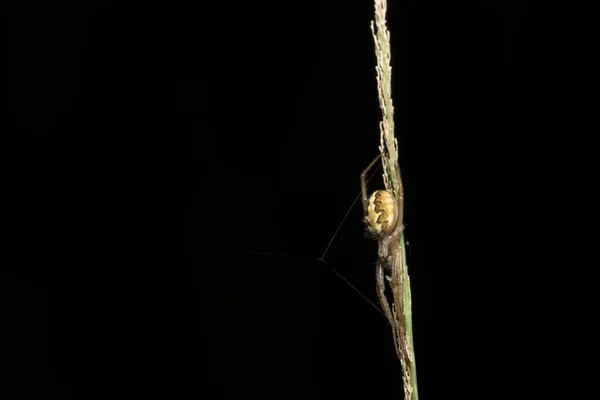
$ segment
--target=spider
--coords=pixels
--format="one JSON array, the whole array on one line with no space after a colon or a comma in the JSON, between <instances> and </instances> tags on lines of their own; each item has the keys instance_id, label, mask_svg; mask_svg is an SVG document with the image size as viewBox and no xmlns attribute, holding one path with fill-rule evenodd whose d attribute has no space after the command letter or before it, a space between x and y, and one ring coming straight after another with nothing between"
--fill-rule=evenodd
<instances>
[{"instance_id":1,"label":"spider","mask_svg":"<svg viewBox=\"0 0 600 400\"><path fill-rule=\"evenodd\" d=\"M367 232L364 236L374 239L378 241L378 249L379 264L387 271L391 271L393 255L399 246L400 236L404 227L402 223L402 199L395 199L393 193L387 190L375 190L369 198L366 185L366 175L382 155L380 153L367 167L361 174L362 198L365 224Z\"/></svg>"},{"instance_id":2,"label":"spider","mask_svg":"<svg viewBox=\"0 0 600 400\"><path fill-rule=\"evenodd\" d=\"M378 240L378 261L376 265L376 283L377 293L385 314L393 328L397 351L399 352L397 334L399 325L394 317L385 293L386 288L385 283L386 278L392 285L392 291L395 285L390 276L386 276L386 271L393 276L394 259L401 249L400 237L404 228L402 221L403 201L401 189L399 199L395 198L392 192L387 190L376 190L368 197L366 182L366 175L381 156L381 154L375 158L361 174L362 198L364 217L367 232L364 236ZM395 163L395 167L399 173L399 167ZM397 355L402 358L401 353Z\"/></svg>"}]
</instances>

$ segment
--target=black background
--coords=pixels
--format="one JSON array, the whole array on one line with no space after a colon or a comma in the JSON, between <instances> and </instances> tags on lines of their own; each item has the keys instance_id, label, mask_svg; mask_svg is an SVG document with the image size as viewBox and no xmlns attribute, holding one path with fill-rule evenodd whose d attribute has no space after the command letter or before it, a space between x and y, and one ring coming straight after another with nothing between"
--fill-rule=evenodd
<instances>
[{"instance_id":1,"label":"black background","mask_svg":"<svg viewBox=\"0 0 600 400\"><path fill-rule=\"evenodd\" d=\"M173 398L238 398L242 396L284 398L402 398L401 370L385 318L336 273L376 304L374 281L375 242L364 239L359 202L359 173L378 152L380 110L377 102L374 49L369 24L374 12L371 0L312 2L224 2L219 4L98 2L26 3L10 11L8 35L8 106L12 136L19 140L13 172L9 171L16 220L8 247L15 252L2 272L3 361L8 369L3 378L9 398L104 398L162 393ZM553 183L546 137L561 124L560 114L548 120L561 83L547 84L556 71L557 33L542 9L523 1L484 1L467 3L389 1L396 130L406 197L405 217L420 398L427 400L460 393L460 397L481 398L511 390L521 375L529 382L528 367L506 374L504 367L513 363L515 335L523 346L532 341L521 325L534 322L537 314L513 300L526 290L527 275L537 273L534 230L542 218L537 190ZM370 182L371 189L383 186L378 176Z\"/></svg>"}]
</instances>

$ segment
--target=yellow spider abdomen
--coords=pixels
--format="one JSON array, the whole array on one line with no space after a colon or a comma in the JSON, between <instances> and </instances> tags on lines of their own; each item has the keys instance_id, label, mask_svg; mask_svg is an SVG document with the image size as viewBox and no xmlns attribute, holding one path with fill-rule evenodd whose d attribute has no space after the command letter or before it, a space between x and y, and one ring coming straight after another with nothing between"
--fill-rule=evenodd
<instances>
[{"instance_id":1,"label":"yellow spider abdomen","mask_svg":"<svg viewBox=\"0 0 600 400\"><path fill-rule=\"evenodd\" d=\"M388 234L392 232L396 222L397 216L397 207L395 199L390 192L382 190L378 190L371 195L368 202L368 210L366 218L367 229L370 233L378 236L382 234Z\"/></svg>"}]
</instances>

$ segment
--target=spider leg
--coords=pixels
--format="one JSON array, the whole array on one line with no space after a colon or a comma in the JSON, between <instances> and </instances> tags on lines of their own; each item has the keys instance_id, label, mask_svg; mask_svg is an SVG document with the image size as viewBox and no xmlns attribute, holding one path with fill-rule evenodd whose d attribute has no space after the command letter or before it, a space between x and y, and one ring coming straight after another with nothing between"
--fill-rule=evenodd
<instances>
[{"instance_id":1,"label":"spider leg","mask_svg":"<svg viewBox=\"0 0 600 400\"><path fill-rule=\"evenodd\" d=\"M402 233L404 229L404 225L400 222L402 221L397 221L396 227L394 229L389 238L389 251L388 249L389 254L393 254L393 249L397 246L400 240Z\"/></svg>"},{"instance_id":2,"label":"spider leg","mask_svg":"<svg viewBox=\"0 0 600 400\"><path fill-rule=\"evenodd\" d=\"M398 219L397 223L402 226L403 218L403 205L404 201L403 196L404 196L402 180L400 178L399 180L398 185L398 190L397 207L397 211ZM399 163L398 165L397 160L394 166L398 177L401 177Z\"/></svg>"},{"instance_id":3,"label":"spider leg","mask_svg":"<svg viewBox=\"0 0 600 400\"><path fill-rule=\"evenodd\" d=\"M366 175L368 171L372 168L379 159L381 156L381 152L367 167L361 174L360 176L361 180L362 196L363 209L365 213L367 213L368 205L368 196L366 184Z\"/></svg>"},{"instance_id":4,"label":"spider leg","mask_svg":"<svg viewBox=\"0 0 600 400\"><path fill-rule=\"evenodd\" d=\"M376 268L376 281L377 293L384 312L390 323L395 330L396 324L392 314L390 306L385 293L385 274L384 261L380 259L377 263Z\"/></svg>"},{"instance_id":5,"label":"spider leg","mask_svg":"<svg viewBox=\"0 0 600 400\"><path fill-rule=\"evenodd\" d=\"M392 328L392 333L394 344L395 350L399 358L402 359L402 354L400 353L400 349L398 341L398 325L393 315L385 293L385 282L386 278L385 273L384 260L379 259L377 263L376 270L376 281L377 293L384 312Z\"/></svg>"}]
</instances>

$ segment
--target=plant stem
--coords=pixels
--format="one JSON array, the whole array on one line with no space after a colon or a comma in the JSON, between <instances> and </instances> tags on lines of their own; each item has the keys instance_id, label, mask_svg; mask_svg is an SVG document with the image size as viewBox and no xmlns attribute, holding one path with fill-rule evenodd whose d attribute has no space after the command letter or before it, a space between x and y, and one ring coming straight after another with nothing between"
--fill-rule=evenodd
<instances>
[{"instance_id":1,"label":"plant stem","mask_svg":"<svg viewBox=\"0 0 600 400\"><path fill-rule=\"evenodd\" d=\"M403 188L398 160L398 144L394 134L393 103L391 93L390 36L386 26L386 20L387 4L386 0L374 0L375 6L375 22L371 21L371 28L375 43L377 62L376 66L379 101L383 116L380 126L380 151L382 155L383 175L386 189L392 192L397 200L398 208L398 224L403 224L403 207L404 197ZM405 400L418 400L416 369L413 340L410 281L406 261L404 231L399 240L397 253L392 268L391 285L393 296L393 318L389 321L392 327L397 353L402 365Z\"/></svg>"}]
</instances>

